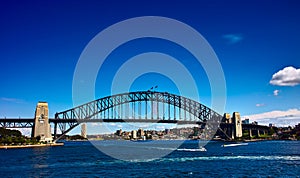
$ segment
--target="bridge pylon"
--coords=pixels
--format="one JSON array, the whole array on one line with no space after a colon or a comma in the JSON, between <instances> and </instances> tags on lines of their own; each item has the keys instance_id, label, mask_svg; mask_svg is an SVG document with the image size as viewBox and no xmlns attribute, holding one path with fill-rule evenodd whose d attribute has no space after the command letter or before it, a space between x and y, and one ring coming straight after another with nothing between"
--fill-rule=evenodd
<instances>
[{"instance_id":1,"label":"bridge pylon","mask_svg":"<svg viewBox=\"0 0 300 178\"><path fill-rule=\"evenodd\" d=\"M234 112L233 115L232 120L234 124L234 138L241 138L242 136L242 124L241 117L239 112Z\"/></svg>"},{"instance_id":2,"label":"bridge pylon","mask_svg":"<svg viewBox=\"0 0 300 178\"><path fill-rule=\"evenodd\" d=\"M32 137L40 137L40 141L47 142L52 142L51 128L50 127L48 115L48 103L46 102L38 102L37 106L36 107L34 122L32 129Z\"/></svg>"},{"instance_id":3,"label":"bridge pylon","mask_svg":"<svg viewBox=\"0 0 300 178\"><path fill-rule=\"evenodd\" d=\"M81 126L81 135L83 138L87 138L87 127L86 123L82 123Z\"/></svg>"},{"instance_id":4,"label":"bridge pylon","mask_svg":"<svg viewBox=\"0 0 300 178\"><path fill-rule=\"evenodd\" d=\"M222 131L228 139L232 140L233 139L238 139L242 137L243 136L242 129L242 124L241 117L239 112L234 112L232 116L232 118L229 113L225 113L223 117L222 122L224 123L222 127Z\"/></svg>"}]
</instances>

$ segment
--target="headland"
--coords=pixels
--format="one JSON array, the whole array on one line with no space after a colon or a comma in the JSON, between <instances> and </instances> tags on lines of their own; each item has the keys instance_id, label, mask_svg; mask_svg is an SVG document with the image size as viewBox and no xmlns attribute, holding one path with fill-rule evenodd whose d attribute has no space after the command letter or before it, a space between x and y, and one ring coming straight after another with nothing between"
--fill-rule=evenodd
<instances>
[{"instance_id":1,"label":"headland","mask_svg":"<svg viewBox=\"0 0 300 178\"><path fill-rule=\"evenodd\" d=\"M63 143L49 143L45 144L40 144L24 145L2 145L1 144L0 149L10 149L25 148L30 148L45 147L59 146L63 146L65 144Z\"/></svg>"}]
</instances>

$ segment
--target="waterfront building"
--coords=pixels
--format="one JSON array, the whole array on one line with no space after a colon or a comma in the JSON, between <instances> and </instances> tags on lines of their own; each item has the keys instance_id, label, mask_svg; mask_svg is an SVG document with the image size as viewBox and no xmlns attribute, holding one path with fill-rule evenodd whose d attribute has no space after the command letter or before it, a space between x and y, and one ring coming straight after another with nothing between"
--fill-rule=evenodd
<instances>
[{"instance_id":1,"label":"waterfront building","mask_svg":"<svg viewBox=\"0 0 300 178\"><path fill-rule=\"evenodd\" d=\"M137 131L135 130L133 130L131 135L132 137L130 138L134 139L137 139Z\"/></svg>"},{"instance_id":2,"label":"waterfront building","mask_svg":"<svg viewBox=\"0 0 300 178\"><path fill-rule=\"evenodd\" d=\"M140 128L137 133L137 137L141 137L145 135L144 130L141 128Z\"/></svg>"},{"instance_id":3,"label":"waterfront building","mask_svg":"<svg viewBox=\"0 0 300 178\"><path fill-rule=\"evenodd\" d=\"M249 118L242 120L242 124L250 124Z\"/></svg>"},{"instance_id":4,"label":"waterfront building","mask_svg":"<svg viewBox=\"0 0 300 178\"><path fill-rule=\"evenodd\" d=\"M116 135L118 136L122 136L122 129L120 129L116 131Z\"/></svg>"}]
</instances>

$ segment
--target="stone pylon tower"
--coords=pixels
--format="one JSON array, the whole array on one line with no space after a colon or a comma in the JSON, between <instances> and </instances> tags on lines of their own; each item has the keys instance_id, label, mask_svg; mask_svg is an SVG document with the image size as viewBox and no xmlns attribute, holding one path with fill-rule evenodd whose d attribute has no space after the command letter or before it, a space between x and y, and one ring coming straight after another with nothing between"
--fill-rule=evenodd
<instances>
[{"instance_id":1,"label":"stone pylon tower","mask_svg":"<svg viewBox=\"0 0 300 178\"><path fill-rule=\"evenodd\" d=\"M32 130L32 137L40 137L40 141L52 142L51 128L50 127L48 115L48 103L46 102L38 102L35 113L35 117L34 124Z\"/></svg>"},{"instance_id":2,"label":"stone pylon tower","mask_svg":"<svg viewBox=\"0 0 300 178\"><path fill-rule=\"evenodd\" d=\"M242 137L242 124L241 117L239 112L234 112L233 114L233 118L232 118L234 125L234 136L235 138L239 138Z\"/></svg>"},{"instance_id":3,"label":"stone pylon tower","mask_svg":"<svg viewBox=\"0 0 300 178\"><path fill-rule=\"evenodd\" d=\"M83 138L87 138L87 127L86 123L83 123L81 126L81 135Z\"/></svg>"},{"instance_id":4,"label":"stone pylon tower","mask_svg":"<svg viewBox=\"0 0 300 178\"><path fill-rule=\"evenodd\" d=\"M232 121L231 117L229 113L225 113L223 117L223 121L226 123L232 123Z\"/></svg>"}]
</instances>

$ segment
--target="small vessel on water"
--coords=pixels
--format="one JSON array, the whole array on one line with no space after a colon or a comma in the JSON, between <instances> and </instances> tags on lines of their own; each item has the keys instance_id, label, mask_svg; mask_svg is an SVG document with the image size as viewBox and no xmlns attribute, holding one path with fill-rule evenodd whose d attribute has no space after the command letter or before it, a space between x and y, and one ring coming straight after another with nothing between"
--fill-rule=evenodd
<instances>
[{"instance_id":1,"label":"small vessel on water","mask_svg":"<svg viewBox=\"0 0 300 178\"><path fill-rule=\"evenodd\" d=\"M249 144L247 143L234 143L232 144L224 144L220 146L223 147L229 147L240 146L244 146Z\"/></svg>"}]
</instances>

